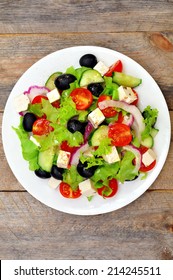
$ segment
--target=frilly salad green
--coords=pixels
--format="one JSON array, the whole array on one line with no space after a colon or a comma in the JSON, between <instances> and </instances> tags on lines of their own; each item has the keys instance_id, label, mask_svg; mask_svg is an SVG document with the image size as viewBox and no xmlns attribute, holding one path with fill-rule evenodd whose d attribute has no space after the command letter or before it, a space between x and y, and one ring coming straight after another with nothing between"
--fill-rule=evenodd
<instances>
[{"instance_id":1,"label":"frilly salad green","mask_svg":"<svg viewBox=\"0 0 173 280\"><path fill-rule=\"evenodd\" d=\"M80 68L75 69L72 65L63 73L57 71L50 76L43 86L32 86L26 91L15 98L14 102L16 110L20 115L20 123L17 128L13 128L20 139L23 157L29 163L29 167L39 178L48 179L48 185L61 193L65 198L78 198L82 195L86 196L89 201L96 195L100 195L104 198L110 198L117 194L121 182L134 180L139 177L145 178L148 172L153 169L156 164L156 155L154 151L154 139L159 130L155 126L158 114L158 110L148 105L142 113L138 107L139 95L136 88L142 83L141 78L134 77L123 72L123 66L120 60L109 66L100 61L92 54L86 54L79 59Z\"/></svg>"}]
</instances>

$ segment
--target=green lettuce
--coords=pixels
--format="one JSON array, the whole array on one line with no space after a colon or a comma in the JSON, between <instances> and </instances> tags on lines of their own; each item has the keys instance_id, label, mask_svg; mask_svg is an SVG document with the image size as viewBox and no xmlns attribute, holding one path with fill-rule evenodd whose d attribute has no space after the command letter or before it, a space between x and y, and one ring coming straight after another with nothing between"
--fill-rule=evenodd
<instances>
[{"instance_id":1,"label":"green lettuce","mask_svg":"<svg viewBox=\"0 0 173 280\"><path fill-rule=\"evenodd\" d=\"M117 174L117 176L116 178L122 183L124 183L125 180L133 180L138 174L137 170L136 172L135 170L135 166L133 164L133 160L135 157L135 156L132 152L128 151L126 151L124 156L120 163L120 168Z\"/></svg>"},{"instance_id":2,"label":"green lettuce","mask_svg":"<svg viewBox=\"0 0 173 280\"><path fill-rule=\"evenodd\" d=\"M79 183L83 181L83 177L79 175L79 174L75 166L72 165L70 168L71 169L66 169L64 173L63 174L63 182L64 182L70 185L73 190L77 190Z\"/></svg>"},{"instance_id":3,"label":"green lettuce","mask_svg":"<svg viewBox=\"0 0 173 280\"><path fill-rule=\"evenodd\" d=\"M49 100L42 99L42 112L45 113L47 118L50 122L55 123L57 120L59 116L58 111L58 109L52 106L50 102L49 101Z\"/></svg>"},{"instance_id":4,"label":"green lettuce","mask_svg":"<svg viewBox=\"0 0 173 280\"><path fill-rule=\"evenodd\" d=\"M92 69L84 66L83 66L79 68L76 69L72 66L71 65L68 69L67 67L66 74L71 74L76 77L77 81L79 82L81 78L81 77L85 71L90 69Z\"/></svg>"},{"instance_id":5,"label":"green lettuce","mask_svg":"<svg viewBox=\"0 0 173 280\"><path fill-rule=\"evenodd\" d=\"M23 118L22 116L20 119L20 123L18 127L16 128L12 127L13 129L17 134L19 138L21 143L22 153L24 159L29 162L29 169L33 171L39 168L38 161L38 156L39 150L38 146L37 146L28 138L28 134L24 129L22 124Z\"/></svg>"},{"instance_id":6,"label":"green lettuce","mask_svg":"<svg viewBox=\"0 0 173 280\"><path fill-rule=\"evenodd\" d=\"M156 109L152 109L150 105L148 105L144 110L142 114L144 118L145 128L143 132L142 133L142 138L143 140L149 136L151 132L151 131L155 124L157 120L158 114L158 110Z\"/></svg>"},{"instance_id":7,"label":"green lettuce","mask_svg":"<svg viewBox=\"0 0 173 280\"><path fill-rule=\"evenodd\" d=\"M105 83L105 87L102 93L103 94L107 95L112 96L112 99L115 100L119 100L118 87L120 86L116 84L117 83L112 82L112 77L105 77L107 76L104 77Z\"/></svg>"},{"instance_id":8,"label":"green lettuce","mask_svg":"<svg viewBox=\"0 0 173 280\"><path fill-rule=\"evenodd\" d=\"M61 107L57 110L58 114L58 121L60 125L66 125L67 121L74 116L77 115L76 105L75 104L71 98L70 96L69 98L63 99L61 102Z\"/></svg>"},{"instance_id":9,"label":"green lettuce","mask_svg":"<svg viewBox=\"0 0 173 280\"><path fill-rule=\"evenodd\" d=\"M42 117L44 114L42 110L42 104L40 103L36 104L30 104L28 110L30 112L34 114L39 117Z\"/></svg>"},{"instance_id":10,"label":"green lettuce","mask_svg":"<svg viewBox=\"0 0 173 280\"><path fill-rule=\"evenodd\" d=\"M101 157L97 157L93 156L87 157L83 155L80 155L80 160L83 164L86 163L87 163L86 169L87 169L94 166L99 166L104 164L104 159Z\"/></svg>"},{"instance_id":11,"label":"green lettuce","mask_svg":"<svg viewBox=\"0 0 173 280\"><path fill-rule=\"evenodd\" d=\"M99 156L97 157L111 153L111 145L110 147L111 143L111 138L105 137L107 138L102 139L102 141L100 143L99 148L98 146L97 150L95 150L93 154L95 156Z\"/></svg>"}]
</instances>

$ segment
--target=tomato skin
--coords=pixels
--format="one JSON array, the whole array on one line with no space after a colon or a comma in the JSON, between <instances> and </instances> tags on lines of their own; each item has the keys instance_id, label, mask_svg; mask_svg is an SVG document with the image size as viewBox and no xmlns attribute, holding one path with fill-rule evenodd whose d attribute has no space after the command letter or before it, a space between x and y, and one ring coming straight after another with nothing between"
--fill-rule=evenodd
<instances>
[{"instance_id":1,"label":"tomato skin","mask_svg":"<svg viewBox=\"0 0 173 280\"><path fill-rule=\"evenodd\" d=\"M78 149L78 147L73 147L69 146L68 142L67 141L63 141L61 144L60 148L62 149L60 150L63 150L67 152L73 153L77 150L75 149Z\"/></svg>"},{"instance_id":2,"label":"tomato skin","mask_svg":"<svg viewBox=\"0 0 173 280\"><path fill-rule=\"evenodd\" d=\"M93 101L93 97L91 92L87 89L83 88L77 88L73 90L70 94L71 97L73 101L76 105L76 109L79 110L83 110L88 109L91 105Z\"/></svg>"},{"instance_id":3,"label":"tomato skin","mask_svg":"<svg viewBox=\"0 0 173 280\"><path fill-rule=\"evenodd\" d=\"M155 167L156 163L156 160L154 160L149 166L145 166L142 161L141 164L139 171L143 172L147 172L151 170ZM138 149L142 155L147 151L148 151L148 148L143 146L142 146L139 148Z\"/></svg>"},{"instance_id":4,"label":"tomato skin","mask_svg":"<svg viewBox=\"0 0 173 280\"><path fill-rule=\"evenodd\" d=\"M108 195L105 194L105 192L107 188L108 187L104 186L103 187L98 189L97 191L100 196L108 198L112 197L117 193L118 189L118 184L117 180L113 178L113 180L112 178L109 182L109 188L111 188L112 192Z\"/></svg>"},{"instance_id":5,"label":"tomato skin","mask_svg":"<svg viewBox=\"0 0 173 280\"><path fill-rule=\"evenodd\" d=\"M114 63L114 64L110 66L108 72L103 76L110 77L111 77L114 71L115 72L122 72L123 66L121 60L118 60L118 61Z\"/></svg>"},{"instance_id":6,"label":"tomato skin","mask_svg":"<svg viewBox=\"0 0 173 280\"><path fill-rule=\"evenodd\" d=\"M112 139L112 144L116 146L124 146L129 144L132 140L132 135L130 129L127 125L120 123L115 123L111 125L110 126L108 132L108 137Z\"/></svg>"},{"instance_id":7,"label":"tomato skin","mask_svg":"<svg viewBox=\"0 0 173 280\"><path fill-rule=\"evenodd\" d=\"M39 96L35 96L31 103L33 104L37 104L42 102L42 99L48 100L48 98L46 96L42 95L37 95Z\"/></svg>"},{"instance_id":8,"label":"tomato skin","mask_svg":"<svg viewBox=\"0 0 173 280\"><path fill-rule=\"evenodd\" d=\"M32 133L35 135L44 135L48 134L55 129L50 125L50 121L47 120L43 118L40 118L36 120L33 125L32 129Z\"/></svg>"},{"instance_id":9,"label":"tomato skin","mask_svg":"<svg viewBox=\"0 0 173 280\"><path fill-rule=\"evenodd\" d=\"M114 117L117 113L117 112L114 107L108 107L106 108L101 110L103 114L106 118ZM102 95L100 96L99 97L97 102L99 102L97 103L107 100L111 100L111 97L107 95Z\"/></svg>"},{"instance_id":10,"label":"tomato skin","mask_svg":"<svg viewBox=\"0 0 173 280\"><path fill-rule=\"evenodd\" d=\"M75 191L73 191L69 184L65 183L66 182L61 182L59 186L59 188L60 192L63 197L68 198L75 199L80 197L81 195L81 193L79 189Z\"/></svg>"},{"instance_id":11,"label":"tomato skin","mask_svg":"<svg viewBox=\"0 0 173 280\"><path fill-rule=\"evenodd\" d=\"M52 101L51 105L56 108L60 108L60 101L58 100L53 102Z\"/></svg>"},{"instance_id":12,"label":"tomato skin","mask_svg":"<svg viewBox=\"0 0 173 280\"><path fill-rule=\"evenodd\" d=\"M131 105L135 105L136 106L138 102L138 96L137 92L133 89L132 90L135 94L137 98L137 99L132 102Z\"/></svg>"}]
</instances>

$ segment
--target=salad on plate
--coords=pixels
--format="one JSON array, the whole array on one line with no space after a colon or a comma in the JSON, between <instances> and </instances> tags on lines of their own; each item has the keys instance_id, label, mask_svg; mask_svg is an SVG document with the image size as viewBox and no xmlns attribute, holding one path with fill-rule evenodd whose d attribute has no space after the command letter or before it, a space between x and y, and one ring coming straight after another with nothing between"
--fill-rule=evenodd
<instances>
[{"instance_id":1,"label":"salad on plate","mask_svg":"<svg viewBox=\"0 0 173 280\"><path fill-rule=\"evenodd\" d=\"M114 62L111 66L105 65L102 61L98 61L96 56L90 53L79 58L80 68L68 67L63 73L58 71L52 74L43 85L32 85L24 92L14 97L14 104L16 111L20 116L20 123L18 127L13 127L20 140L23 158L28 161L29 169L42 179L47 179L50 187L60 192L63 197L77 199L82 195L87 197L89 201L97 194L105 199L113 197L124 182L134 180L139 177L145 180L146 174L156 166L157 156L154 149L154 139L159 130L155 126L157 120L158 112L157 108L151 108L150 104L141 112L138 106L140 97L136 88L142 83L142 79L123 72L123 64L121 60Z\"/></svg>"}]
</instances>

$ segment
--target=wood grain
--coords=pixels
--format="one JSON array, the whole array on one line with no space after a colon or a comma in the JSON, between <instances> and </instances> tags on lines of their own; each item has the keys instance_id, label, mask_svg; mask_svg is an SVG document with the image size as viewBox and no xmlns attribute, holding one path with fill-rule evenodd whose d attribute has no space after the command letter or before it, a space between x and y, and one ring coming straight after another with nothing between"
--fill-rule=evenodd
<instances>
[{"instance_id":1,"label":"wood grain","mask_svg":"<svg viewBox=\"0 0 173 280\"><path fill-rule=\"evenodd\" d=\"M1 35L0 38L0 99L1 101L0 106L0 110L3 110L7 99L14 85L23 73L34 63L41 58L50 53L63 48L79 45L96 45L105 47L119 51L129 56L143 66L153 77L159 85L167 101L169 109L173 110L173 100L172 96L173 84L173 32L159 33L146 33L138 32L136 33L130 32L128 33L93 33L95 34L89 33L85 34L77 33L74 34L70 33L43 34L17 35Z\"/></svg>"},{"instance_id":2,"label":"wood grain","mask_svg":"<svg viewBox=\"0 0 173 280\"><path fill-rule=\"evenodd\" d=\"M100 32L148 31L161 31L165 30L170 31L173 29L173 5L172 1L161 0L157 1L152 0L148 1L140 0L132 1L122 0L118 1L114 0L99 0L95 1L89 0L85 1L69 0L50 0L49 3L45 0L32 0L28 1L26 0L20 1L0 0L0 16L1 20L0 25L0 33L20 33L71 32L86 32L91 31L95 33Z\"/></svg>"},{"instance_id":3,"label":"wood grain","mask_svg":"<svg viewBox=\"0 0 173 280\"><path fill-rule=\"evenodd\" d=\"M0 198L0 255L1 259L173 259L173 193L161 193L151 192L144 195L134 202L126 207L108 214L87 217L66 214L51 209L38 202L27 193L1 193Z\"/></svg>"},{"instance_id":4,"label":"wood grain","mask_svg":"<svg viewBox=\"0 0 173 280\"><path fill-rule=\"evenodd\" d=\"M13 174L6 160L2 145L1 129L2 117L2 113L0 113L0 153L1 171L0 190L1 191L7 191L12 190L10 191L24 190L23 188L16 179ZM165 164L158 178L153 184L150 188L151 189L159 189L157 190L164 189L173 190L172 177L173 156L173 146L171 142L170 150ZM171 122L173 122L173 113L171 110L170 114L171 118ZM172 129L172 137L173 135L173 127Z\"/></svg>"}]
</instances>

